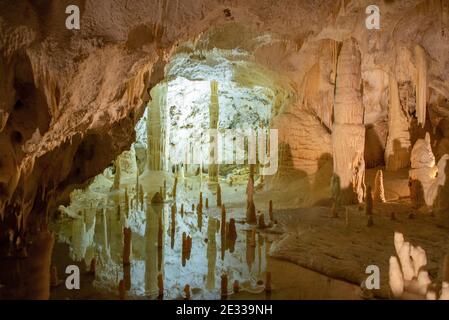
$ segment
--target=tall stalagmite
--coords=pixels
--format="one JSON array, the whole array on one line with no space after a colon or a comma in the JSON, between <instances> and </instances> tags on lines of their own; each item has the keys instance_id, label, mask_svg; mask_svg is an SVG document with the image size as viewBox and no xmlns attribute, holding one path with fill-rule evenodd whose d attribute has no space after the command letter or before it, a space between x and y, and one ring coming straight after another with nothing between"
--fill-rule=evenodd
<instances>
[{"instance_id":1,"label":"tall stalagmite","mask_svg":"<svg viewBox=\"0 0 449 320\"><path fill-rule=\"evenodd\" d=\"M334 172L339 178L334 180L339 181L340 199L341 204L359 203L363 201L364 191L365 164L364 157L365 130L364 121L364 109L362 101L361 88L361 59L357 44L354 39L348 39L343 42L338 61L336 86L334 108L334 121L332 133L333 156Z\"/></svg>"},{"instance_id":2,"label":"tall stalagmite","mask_svg":"<svg viewBox=\"0 0 449 320\"><path fill-rule=\"evenodd\" d=\"M147 170L164 170L165 139L165 127L164 123L165 119L164 115L167 91L167 84L160 84L151 91L151 94L153 99L149 107L147 118L147 139L148 143L147 154Z\"/></svg>"}]
</instances>

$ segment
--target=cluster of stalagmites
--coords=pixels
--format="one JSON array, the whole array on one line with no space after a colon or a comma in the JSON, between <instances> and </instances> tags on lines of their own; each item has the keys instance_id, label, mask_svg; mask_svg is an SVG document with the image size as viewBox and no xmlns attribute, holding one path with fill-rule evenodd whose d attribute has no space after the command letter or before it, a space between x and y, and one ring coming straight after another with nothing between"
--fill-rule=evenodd
<instances>
[{"instance_id":1,"label":"cluster of stalagmites","mask_svg":"<svg viewBox=\"0 0 449 320\"><path fill-rule=\"evenodd\" d=\"M394 237L394 243L396 256L390 257L389 266L389 281L392 297L402 299L421 299L434 300L438 299L443 300L449 300L449 257L445 256L443 267L443 275L441 284L432 282L426 269L427 261L426 253L423 248L414 246L410 243L405 241L403 234L395 232Z\"/></svg>"}]
</instances>

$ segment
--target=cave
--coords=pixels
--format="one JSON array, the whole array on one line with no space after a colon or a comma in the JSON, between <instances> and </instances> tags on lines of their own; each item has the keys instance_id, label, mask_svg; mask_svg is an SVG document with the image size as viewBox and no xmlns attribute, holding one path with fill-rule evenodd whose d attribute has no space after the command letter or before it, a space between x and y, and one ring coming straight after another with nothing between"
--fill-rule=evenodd
<instances>
[{"instance_id":1,"label":"cave","mask_svg":"<svg viewBox=\"0 0 449 320\"><path fill-rule=\"evenodd\" d=\"M380 1L375 5L358 1L270 1L210 0L106 1L0 1L0 228L0 299L89 300L347 300L394 299L449 300L449 165L449 3L441 0ZM370 28L378 13L380 26Z\"/></svg>"}]
</instances>

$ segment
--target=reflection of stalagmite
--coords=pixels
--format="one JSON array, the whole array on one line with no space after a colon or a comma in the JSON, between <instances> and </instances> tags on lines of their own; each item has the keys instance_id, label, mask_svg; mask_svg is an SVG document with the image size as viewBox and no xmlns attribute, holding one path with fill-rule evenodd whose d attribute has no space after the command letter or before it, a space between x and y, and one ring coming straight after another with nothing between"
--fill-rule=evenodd
<instances>
[{"instance_id":1,"label":"reflection of stalagmite","mask_svg":"<svg viewBox=\"0 0 449 320\"><path fill-rule=\"evenodd\" d=\"M227 247L231 253L233 253L235 249L235 243L237 238L237 234L235 222L235 219L231 218L228 225L227 232L226 241L227 239Z\"/></svg>"},{"instance_id":2,"label":"reflection of stalagmite","mask_svg":"<svg viewBox=\"0 0 449 320\"><path fill-rule=\"evenodd\" d=\"M383 203L385 202L385 198L383 180L383 175L382 170L378 170L375 177L374 190L373 198L374 202L379 202Z\"/></svg>"},{"instance_id":3,"label":"reflection of stalagmite","mask_svg":"<svg viewBox=\"0 0 449 320\"><path fill-rule=\"evenodd\" d=\"M131 245L131 241L132 233L130 228L126 227L123 230L124 241L123 252L123 264L125 265L129 265L130 263Z\"/></svg>"},{"instance_id":4,"label":"reflection of stalagmite","mask_svg":"<svg viewBox=\"0 0 449 320\"><path fill-rule=\"evenodd\" d=\"M96 258L94 258L96 257L92 258L91 263L90 261L89 274L96 276L94 275L96 275Z\"/></svg>"},{"instance_id":5,"label":"reflection of stalagmite","mask_svg":"<svg viewBox=\"0 0 449 320\"><path fill-rule=\"evenodd\" d=\"M271 272L267 271L266 273L265 290L267 292L271 292L272 288L271 283L271 274L272 276Z\"/></svg>"},{"instance_id":6,"label":"reflection of stalagmite","mask_svg":"<svg viewBox=\"0 0 449 320\"><path fill-rule=\"evenodd\" d=\"M421 124L422 127L424 127L426 119L426 114L427 92L427 68L426 53L420 45L416 45L415 50L415 56L417 67L416 92L416 116L418 120L418 124Z\"/></svg>"},{"instance_id":7,"label":"reflection of stalagmite","mask_svg":"<svg viewBox=\"0 0 449 320\"><path fill-rule=\"evenodd\" d=\"M163 297L164 293L164 287L163 276L160 272L157 277L158 281L158 293L159 297Z\"/></svg>"},{"instance_id":8,"label":"reflection of stalagmite","mask_svg":"<svg viewBox=\"0 0 449 320\"><path fill-rule=\"evenodd\" d=\"M173 186L172 195L174 199L176 199L177 191L177 187L178 179L179 178L175 177L174 185Z\"/></svg>"},{"instance_id":9,"label":"reflection of stalagmite","mask_svg":"<svg viewBox=\"0 0 449 320\"><path fill-rule=\"evenodd\" d=\"M157 285L158 269L158 235L159 225L158 206L147 205L146 214L146 222L144 240L145 238L145 290L146 294L151 295L155 295L158 291Z\"/></svg>"},{"instance_id":10,"label":"reflection of stalagmite","mask_svg":"<svg viewBox=\"0 0 449 320\"><path fill-rule=\"evenodd\" d=\"M398 84L393 75L390 75L389 96L390 95L388 117L388 136L385 151L385 158L386 170L393 171L408 167L410 162L410 144L409 122L405 111L401 105L399 95Z\"/></svg>"},{"instance_id":11,"label":"reflection of stalagmite","mask_svg":"<svg viewBox=\"0 0 449 320\"><path fill-rule=\"evenodd\" d=\"M435 167L435 158L432 151L430 139L430 135L427 133L424 139L418 139L413 147L411 155L411 169L409 172L409 181L410 193L412 204L416 209L424 205L428 206L432 206L438 194L440 187L445 185L446 181L446 167L449 156L448 154L443 155Z\"/></svg>"},{"instance_id":12,"label":"reflection of stalagmite","mask_svg":"<svg viewBox=\"0 0 449 320\"><path fill-rule=\"evenodd\" d=\"M340 204L349 204L363 201L364 181L365 172L364 151L365 136L364 113L361 90L361 62L360 53L357 47L357 43L352 39L344 40L338 60L334 108L334 122L332 130L333 160L334 173L339 179L333 180L339 183L338 187L340 194Z\"/></svg>"},{"instance_id":13,"label":"reflection of stalagmite","mask_svg":"<svg viewBox=\"0 0 449 320\"><path fill-rule=\"evenodd\" d=\"M126 298L126 293L125 284L124 280L120 280L118 288L119 294L119 300L125 300Z\"/></svg>"},{"instance_id":14,"label":"reflection of stalagmite","mask_svg":"<svg viewBox=\"0 0 449 320\"><path fill-rule=\"evenodd\" d=\"M226 299L228 295L228 278L226 274L222 274L221 277L221 297L222 299Z\"/></svg>"},{"instance_id":15,"label":"reflection of stalagmite","mask_svg":"<svg viewBox=\"0 0 449 320\"><path fill-rule=\"evenodd\" d=\"M224 205L222 205L221 220L221 226L220 224L221 232L221 259L223 260L225 255L226 247L226 209Z\"/></svg>"},{"instance_id":16,"label":"reflection of stalagmite","mask_svg":"<svg viewBox=\"0 0 449 320\"><path fill-rule=\"evenodd\" d=\"M171 208L171 247L173 250L174 246L176 229L176 206L174 203Z\"/></svg>"},{"instance_id":17,"label":"reflection of stalagmite","mask_svg":"<svg viewBox=\"0 0 449 320\"><path fill-rule=\"evenodd\" d=\"M269 214L270 222L274 223L272 222L274 222L273 209L273 203L271 199L269 202Z\"/></svg>"},{"instance_id":18,"label":"reflection of stalagmite","mask_svg":"<svg viewBox=\"0 0 449 320\"><path fill-rule=\"evenodd\" d=\"M217 223L215 218L209 218L207 232L207 249L208 271L206 281L206 288L209 290L213 290L215 287L215 279L216 257L217 253L216 242L216 233Z\"/></svg>"},{"instance_id":19,"label":"reflection of stalagmite","mask_svg":"<svg viewBox=\"0 0 449 320\"><path fill-rule=\"evenodd\" d=\"M211 88L211 92L209 108L210 124L210 129L214 130L218 129L219 114L218 93L218 84L216 80L210 82ZM208 170L209 176L209 182L218 183L218 166L217 162L218 156L217 152L218 148L214 148L217 141L214 140L218 137L211 135L210 138L210 145L209 156L210 158Z\"/></svg>"},{"instance_id":20,"label":"reflection of stalagmite","mask_svg":"<svg viewBox=\"0 0 449 320\"><path fill-rule=\"evenodd\" d=\"M240 292L240 285L238 280L235 280L233 284L233 291L235 294Z\"/></svg>"},{"instance_id":21,"label":"reflection of stalagmite","mask_svg":"<svg viewBox=\"0 0 449 320\"><path fill-rule=\"evenodd\" d=\"M246 218L246 222L250 224L255 224L257 223L257 219L256 215L254 202L253 198L254 192L254 165L250 164L250 173L249 177L246 191L247 197L247 205Z\"/></svg>"},{"instance_id":22,"label":"reflection of stalagmite","mask_svg":"<svg viewBox=\"0 0 449 320\"><path fill-rule=\"evenodd\" d=\"M221 191L221 187L219 183L217 186L217 207L221 207L222 206Z\"/></svg>"},{"instance_id":23,"label":"reflection of stalagmite","mask_svg":"<svg viewBox=\"0 0 449 320\"><path fill-rule=\"evenodd\" d=\"M253 264L255 260L255 241L253 232L250 230L248 230L246 234L246 257L247 265L250 272Z\"/></svg>"},{"instance_id":24,"label":"reflection of stalagmite","mask_svg":"<svg viewBox=\"0 0 449 320\"><path fill-rule=\"evenodd\" d=\"M131 267L129 264L123 266L123 279L125 286L125 290L129 291L131 288Z\"/></svg>"}]
</instances>

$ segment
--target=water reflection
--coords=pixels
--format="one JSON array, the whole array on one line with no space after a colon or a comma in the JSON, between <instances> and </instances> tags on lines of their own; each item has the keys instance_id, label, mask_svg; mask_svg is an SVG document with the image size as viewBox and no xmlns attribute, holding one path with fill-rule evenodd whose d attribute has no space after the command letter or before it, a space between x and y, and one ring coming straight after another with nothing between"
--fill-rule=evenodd
<instances>
[{"instance_id":1,"label":"water reflection","mask_svg":"<svg viewBox=\"0 0 449 320\"><path fill-rule=\"evenodd\" d=\"M96 262L96 277L94 285L97 289L115 292L118 298L127 298L140 297L174 299L185 298L200 299L217 299L224 298L236 291L261 292L264 287L264 274L266 267L267 243L249 226L237 221L235 209L227 211L225 207L209 207L208 199L215 196L210 192L205 190L206 204L203 208L203 194L198 198L187 192L183 193L182 185L177 186L178 207L174 201L157 202L149 200L147 196L144 200L131 189L121 192L117 190L101 194L80 196L81 203L90 209L82 211L76 219L63 217L55 225L60 241L68 243L71 249L71 258L77 261L84 260L87 267L94 258ZM218 246L220 246L220 258L216 259ZM131 206L125 205L127 198ZM183 208L193 208L190 211Z\"/></svg>"}]
</instances>

